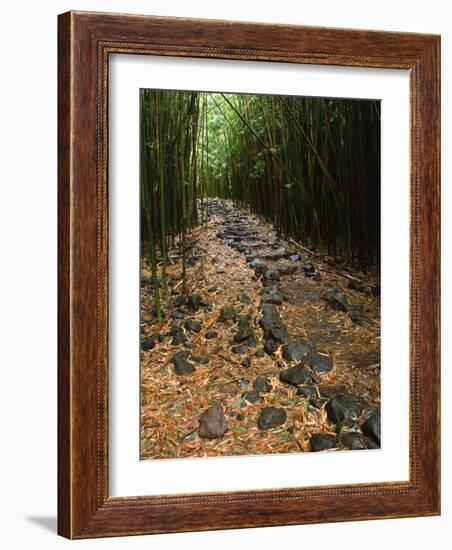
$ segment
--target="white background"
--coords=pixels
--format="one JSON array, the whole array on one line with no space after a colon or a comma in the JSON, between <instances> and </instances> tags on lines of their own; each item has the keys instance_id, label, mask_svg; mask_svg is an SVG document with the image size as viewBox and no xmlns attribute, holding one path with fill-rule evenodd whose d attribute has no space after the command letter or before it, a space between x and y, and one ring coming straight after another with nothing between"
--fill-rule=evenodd
<instances>
[{"instance_id":1,"label":"white background","mask_svg":"<svg viewBox=\"0 0 452 550\"><path fill-rule=\"evenodd\" d=\"M451 177L450 140L451 107L450 100L452 19L448 11L449 2L434 0L429 2L381 0L376 2L322 0L316 2L229 0L225 2L187 1L72 1L29 2L18 1L2 5L1 33L2 47L2 80L0 88L1 181L0 220L1 265L0 276L0 361L3 377L0 387L1 448L0 471L2 546L6 548L60 548L75 544L87 548L119 547L136 548L164 548L176 545L186 548L273 548L277 546L290 546L379 549L403 544L415 549L424 549L432 544L441 549L449 546L452 532L452 503L450 395L452 388L450 332L452 328L449 306L451 302L451 255L449 242L452 235L451 187L443 184L443 376L443 517L227 531L101 540L72 543L55 536L56 494L56 60L56 14L71 9L81 9L317 25L442 33L443 131L442 142L443 160L442 173L443 183Z\"/></svg>"},{"instance_id":2,"label":"white background","mask_svg":"<svg viewBox=\"0 0 452 550\"><path fill-rule=\"evenodd\" d=\"M113 496L205 492L406 480L409 475L408 457L409 315L409 82L408 71L297 65L292 64L114 55L109 64L110 76L109 198L110 204L110 351L110 445L110 492ZM219 457L206 459L138 460L139 430L139 277L140 254L139 237L139 87L147 88L212 90L216 91L311 95L381 99L382 143L382 265L382 448L377 451L266 455L250 457Z\"/></svg>"}]
</instances>

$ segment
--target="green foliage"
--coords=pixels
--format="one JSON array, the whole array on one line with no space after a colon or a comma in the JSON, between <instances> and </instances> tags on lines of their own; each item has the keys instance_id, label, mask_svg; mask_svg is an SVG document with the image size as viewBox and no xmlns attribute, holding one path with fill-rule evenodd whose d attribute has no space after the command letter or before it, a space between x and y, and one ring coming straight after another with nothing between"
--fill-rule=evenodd
<instances>
[{"instance_id":1,"label":"green foliage","mask_svg":"<svg viewBox=\"0 0 452 550\"><path fill-rule=\"evenodd\" d=\"M166 292L166 270L169 246L178 242L183 260L183 274L185 287L186 235L190 227L207 219L206 197L228 198L275 223L280 233L364 269L379 267L380 245L380 102L363 100L146 90L141 90L141 226L143 248L153 275L157 311L160 316L159 287Z\"/></svg>"},{"instance_id":2,"label":"green foliage","mask_svg":"<svg viewBox=\"0 0 452 550\"><path fill-rule=\"evenodd\" d=\"M380 254L380 128L379 103L375 101L338 99L249 95L237 94L199 94L208 105L207 130L209 137L208 153L210 161L207 167L210 183L206 190L209 195L229 198L239 205L248 207L276 224L281 233L364 269L378 267Z\"/></svg>"},{"instance_id":3,"label":"green foliage","mask_svg":"<svg viewBox=\"0 0 452 550\"><path fill-rule=\"evenodd\" d=\"M183 257L183 274L185 278L185 238L187 231L197 220L197 168L196 145L198 138L198 123L199 95L192 92L171 92L142 89L140 94L141 162L141 236L144 250L153 274L157 314L160 318L159 294L157 276L157 252L160 251L160 261L162 268L162 289L167 290L166 269L169 244L174 243L176 237L180 236L180 245Z\"/></svg>"}]
</instances>

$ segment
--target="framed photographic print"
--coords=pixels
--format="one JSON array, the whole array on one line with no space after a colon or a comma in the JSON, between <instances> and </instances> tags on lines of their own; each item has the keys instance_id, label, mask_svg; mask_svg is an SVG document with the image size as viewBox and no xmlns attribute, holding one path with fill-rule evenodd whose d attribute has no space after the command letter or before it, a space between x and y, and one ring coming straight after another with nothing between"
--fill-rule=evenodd
<instances>
[{"instance_id":1,"label":"framed photographic print","mask_svg":"<svg viewBox=\"0 0 452 550\"><path fill-rule=\"evenodd\" d=\"M439 36L83 12L68 12L59 19L59 534L74 538L296 524L439 514Z\"/></svg>"}]
</instances>

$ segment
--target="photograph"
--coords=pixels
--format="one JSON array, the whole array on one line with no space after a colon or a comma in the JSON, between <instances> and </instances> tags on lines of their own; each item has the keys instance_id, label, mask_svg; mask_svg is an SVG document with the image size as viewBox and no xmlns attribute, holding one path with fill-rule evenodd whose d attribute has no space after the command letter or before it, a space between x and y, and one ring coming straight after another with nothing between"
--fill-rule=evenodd
<instances>
[{"instance_id":1,"label":"photograph","mask_svg":"<svg viewBox=\"0 0 452 550\"><path fill-rule=\"evenodd\" d=\"M315 97L140 89L140 460L337 451L380 449L380 276L381 242L381 101L373 99Z\"/></svg>"},{"instance_id":2,"label":"photograph","mask_svg":"<svg viewBox=\"0 0 452 550\"><path fill-rule=\"evenodd\" d=\"M278 526L278 533L303 527L303 544L318 544L320 531L342 522L339 541L362 540L356 529L379 548L406 522L401 540L423 541L412 529L417 517L444 532L441 515L441 289L441 52L442 10L394 11L394 7L348 10L332 2L328 14L314 3L298 12L289 6L267 13L243 3L228 19L181 5L170 14L138 12L69 10L58 15L58 49L51 65L58 68L58 135L52 130L46 110L55 88L53 80L38 78L33 100L19 103L41 118L36 156L49 167L47 177L26 179L33 196L31 215L13 216L7 235L36 214L45 223L54 209L58 239L38 238L28 230L8 266L23 258L24 268L11 270L29 280L32 266L37 298L54 279L34 277L45 262L57 275L58 307L23 308L10 291L13 313L37 335L44 322L28 322L29 312L55 314L57 354L49 347L59 372L46 385L58 403L39 394L40 407L10 391L9 409L23 411L15 458L29 459L30 449L43 448L43 430L27 430L31 412L41 414L43 403L56 418L37 423L57 430L57 466L46 458L43 468L53 471L57 491L50 491L47 477L40 494L57 512L53 527L65 539L101 539L105 537L191 533L190 540L232 530L259 538L261 527ZM19 128L20 154L9 179L12 183L37 162L23 163L24 140L15 109L9 109L12 128ZM30 384L8 384L34 393L44 371L31 361ZM46 27L42 8L32 21L55 45L55 20ZM50 182L57 167L58 186L48 205L38 182ZM391 519L383 543L380 526L367 536L373 520ZM57 165L46 158L44 132L52 139ZM24 185L10 185L23 208ZM43 244L53 249L54 261L44 262ZM12 92L29 94L30 87L19 83ZM22 62L10 56L14 76ZM45 516L32 505L36 525ZM42 66L28 63L26 74ZM17 344L10 363L17 364Z\"/></svg>"}]
</instances>

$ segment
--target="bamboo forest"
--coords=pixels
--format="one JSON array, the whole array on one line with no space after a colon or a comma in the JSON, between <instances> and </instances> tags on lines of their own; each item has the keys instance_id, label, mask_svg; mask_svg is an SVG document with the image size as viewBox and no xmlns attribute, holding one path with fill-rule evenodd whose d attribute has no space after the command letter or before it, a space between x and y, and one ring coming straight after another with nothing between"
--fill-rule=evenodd
<instances>
[{"instance_id":1,"label":"bamboo forest","mask_svg":"<svg viewBox=\"0 0 452 550\"><path fill-rule=\"evenodd\" d=\"M141 459L153 459L380 449L380 101L372 100L155 90L141 89L140 94L140 179L141 203L140 348Z\"/></svg>"}]
</instances>

